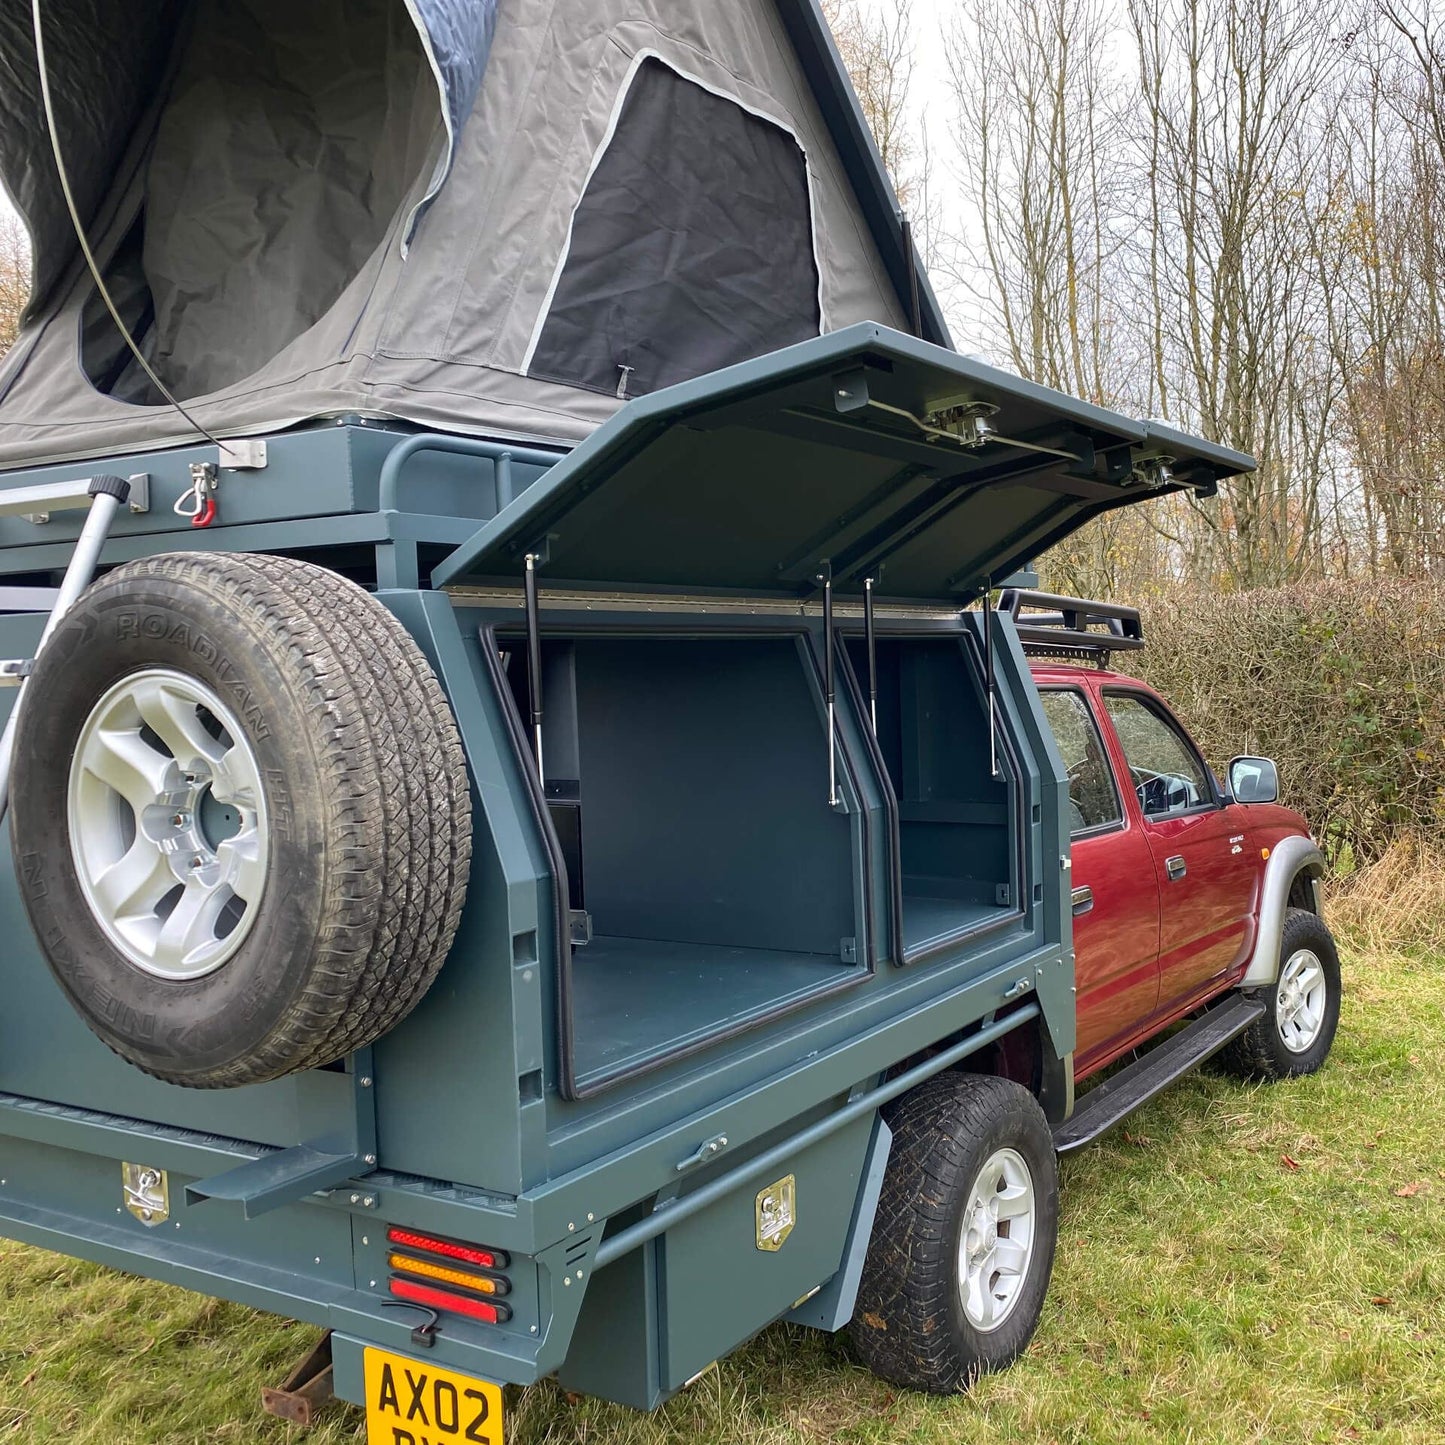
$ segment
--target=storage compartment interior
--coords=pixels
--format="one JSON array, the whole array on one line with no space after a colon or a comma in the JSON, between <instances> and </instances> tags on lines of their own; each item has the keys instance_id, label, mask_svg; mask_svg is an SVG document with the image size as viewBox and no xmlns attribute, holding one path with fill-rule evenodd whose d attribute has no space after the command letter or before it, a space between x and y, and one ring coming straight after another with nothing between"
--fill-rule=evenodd
<instances>
[{"instance_id":1,"label":"storage compartment interior","mask_svg":"<svg viewBox=\"0 0 1445 1445\"><path fill-rule=\"evenodd\" d=\"M1016 825L1007 757L1000 745L998 778L992 777L989 730L983 692L960 638L895 639L880 637L876 643L877 739L898 804L903 940L906 953L921 952L960 932L983 926L1018 908ZM862 640L849 640L848 649L853 670L866 692L868 685L868 654Z\"/></svg>"},{"instance_id":2,"label":"storage compartment interior","mask_svg":"<svg viewBox=\"0 0 1445 1445\"><path fill-rule=\"evenodd\" d=\"M859 897L859 821L828 806L826 732L816 685L797 637L701 639L582 637L543 641L543 752L547 800L566 862L574 929L570 987L577 1083L581 1086L664 1059L721 1034L748 1026L864 973ZM518 638L499 644L506 673L521 717L528 717L527 648Z\"/></svg>"}]
</instances>

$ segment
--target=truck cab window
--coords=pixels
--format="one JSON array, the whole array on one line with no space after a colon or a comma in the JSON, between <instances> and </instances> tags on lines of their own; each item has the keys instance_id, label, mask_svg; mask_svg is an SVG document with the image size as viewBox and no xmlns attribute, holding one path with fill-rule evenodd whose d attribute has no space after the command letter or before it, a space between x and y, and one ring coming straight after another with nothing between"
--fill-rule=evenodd
<instances>
[{"instance_id":1,"label":"truck cab window","mask_svg":"<svg viewBox=\"0 0 1445 1445\"><path fill-rule=\"evenodd\" d=\"M1104 700L1127 761L1144 816L1159 817L1188 811L1212 802L1212 793L1202 761L1177 726L1135 694L1108 694Z\"/></svg>"},{"instance_id":2,"label":"truck cab window","mask_svg":"<svg viewBox=\"0 0 1445 1445\"><path fill-rule=\"evenodd\" d=\"M1083 697L1070 689L1041 693L1043 709L1064 762L1069 788L1068 810L1071 834L1075 836L1122 822L1122 810L1095 722Z\"/></svg>"}]
</instances>

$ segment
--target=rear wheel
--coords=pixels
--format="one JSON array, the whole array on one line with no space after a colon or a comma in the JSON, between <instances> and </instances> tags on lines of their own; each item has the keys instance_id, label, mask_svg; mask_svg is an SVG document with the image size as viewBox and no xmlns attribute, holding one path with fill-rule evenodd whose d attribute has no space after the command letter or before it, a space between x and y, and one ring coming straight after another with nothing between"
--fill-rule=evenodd
<instances>
[{"instance_id":1,"label":"rear wheel","mask_svg":"<svg viewBox=\"0 0 1445 1445\"><path fill-rule=\"evenodd\" d=\"M1037 1326L1051 1273L1058 1223L1057 1167L1051 1132L1035 1098L1018 1084L998 1078L948 1072L929 1080L902 1098L888 1114L893 1143L850 1334L860 1355L872 1372L895 1384L939 1394L965 1391L979 1375L1007 1367L1023 1351Z\"/></svg>"},{"instance_id":2,"label":"rear wheel","mask_svg":"<svg viewBox=\"0 0 1445 1445\"><path fill-rule=\"evenodd\" d=\"M436 678L412 638L373 596L323 569L282 558L194 553L151 558L117 569L91 587L57 627L26 689L17 738L13 836L21 894L52 971L82 1018L114 1051L158 1078L195 1087L239 1086L330 1062L374 1041L418 1003L447 956L465 896L471 837L468 781L457 728Z\"/></svg>"},{"instance_id":3,"label":"rear wheel","mask_svg":"<svg viewBox=\"0 0 1445 1445\"><path fill-rule=\"evenodd\" d=\"M1310 1074L1320 1069L1330 1051L1338 1024L1342 992L1340 967L1334 940L1321 917L1305 909L1289 909L1283 929L1279 971L1275 983L1260 992L1267 1012L1233 1042L1222 1058L1231 1071L1250 1079L1280 1079Z\"/></svg>"}]
</instances>

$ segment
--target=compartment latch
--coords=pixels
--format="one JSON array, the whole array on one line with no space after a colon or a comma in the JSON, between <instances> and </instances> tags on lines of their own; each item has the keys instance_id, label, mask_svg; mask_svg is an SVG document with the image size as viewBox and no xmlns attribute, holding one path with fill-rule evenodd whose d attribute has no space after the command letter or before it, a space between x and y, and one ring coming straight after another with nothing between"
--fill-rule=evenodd
<instances>
[{"instance_id":1,"label":"compartment latch","mask_svg":"<svg viewBox=\"0 0 1445 1445\"><path fill-rule=\"evenodd\" d=\"M125 1207L140 1222L151 1229L169 1220L170 1210L168 1178L166 1171L149 1166L125 1162L121 1165Z\"/></svg>"}]
</instances>

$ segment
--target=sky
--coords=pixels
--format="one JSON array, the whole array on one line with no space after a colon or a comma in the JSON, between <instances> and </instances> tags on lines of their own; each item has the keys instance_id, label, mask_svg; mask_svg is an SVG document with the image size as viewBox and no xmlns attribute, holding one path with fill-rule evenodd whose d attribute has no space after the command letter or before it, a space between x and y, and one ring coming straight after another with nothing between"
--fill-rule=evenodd
<instances>
[{"instance_id":1,"label":"sky","mask_svg":"<svg viewBox=\"0 0 1445 1445\"><path fill-rule=\"evenodd\" d=\"M941 47L936 41L951 23L958 6L955 0L913 0L912 14L917 46L916 59L918 68L915 82L916 100L942 110L947 108L947 74ZM881 0L870 0L877 5Z\"/></svg>"},{"instance_id":2,"label":"sky","mask_svg":"<svg viewBox=\"0 0 1445 1445\"><path fill-rule=\"evenodd\" d=\"M914 81L913 103L937 114L937 129L941 136L945 118L951 106L946 65L939 39L952 24L953 17L959 8L955 0L913 0L912 13L915 35L917 68Z\"/></svg>"}]
</instances>

